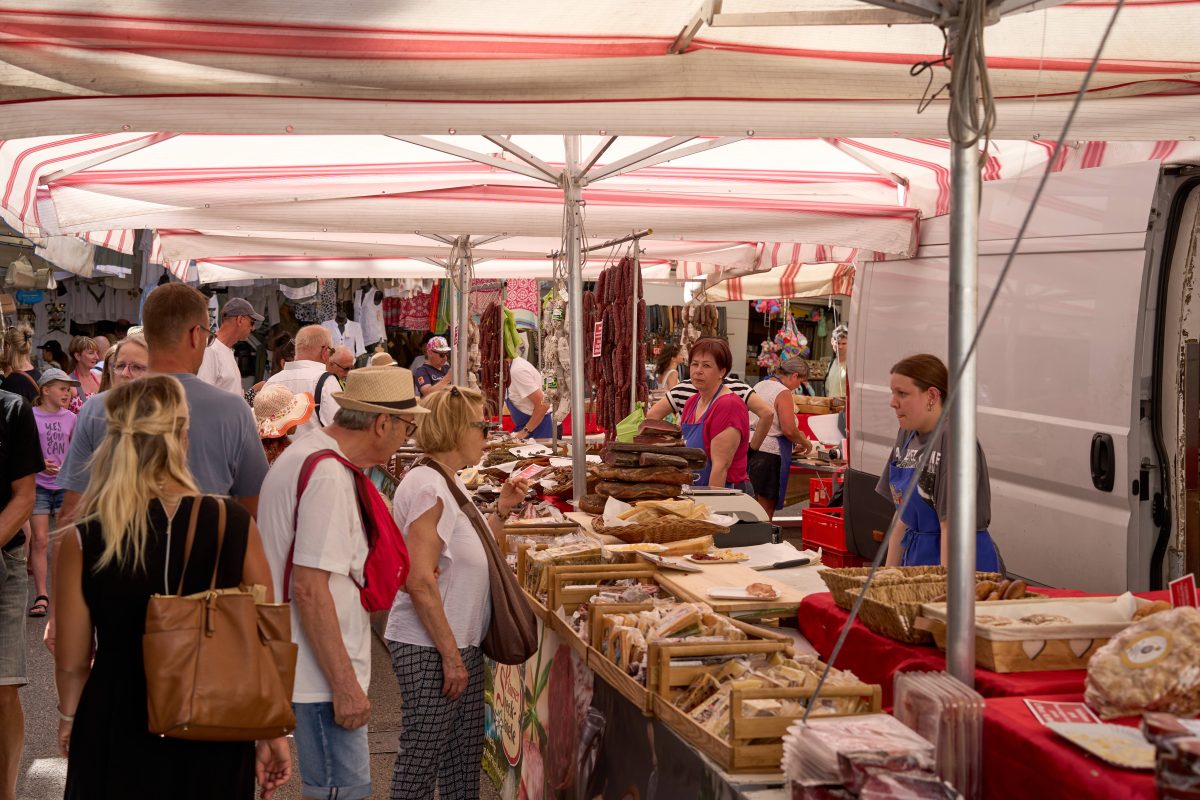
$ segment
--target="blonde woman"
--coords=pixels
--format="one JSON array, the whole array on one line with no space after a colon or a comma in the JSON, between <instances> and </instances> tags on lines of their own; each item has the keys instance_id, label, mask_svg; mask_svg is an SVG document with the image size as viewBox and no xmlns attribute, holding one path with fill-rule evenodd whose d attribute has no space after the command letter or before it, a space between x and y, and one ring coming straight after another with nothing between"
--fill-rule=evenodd
<instances>
[{"instance_id":1,"label":"blonde woman","mask_svg":"<svg viewBox=\"0 0 1200 800\"><path fill-rule=\"evenodd\" d=\"M483 655L480 647L491 613L489 570L486 553L473 522L460 507L443 476L434 467L422 465L409 469L394 496L393 515L405 537L412 564L405 591L399 593L389 615L385 636L403 697L402 726L391 788L391 800L428 800L437 786L441 800L476 800L479 796L479 763L484 742ZM492 424L479 391L454 387L433 393L419 401L429 411L416 431L416 443L432 459L452 473L479 462ZM505 482L498 501L499 516L491 515L487 525L503 546L502 521L524 497L529 482ZM460 492L466 487L455 477Z\"/></svg>"},{"instance_id":2,"label":"blonde woman","mask_svg":"<svg viewBox=\"0 0 1200 800\"><path fill-rule=\"evenodd\" d=\"M0 363L6 376L0 383L0 389L20 395L32 404L37 400L40 390L38 384L41 372L32 365L31 358L34 334L33 330L28 324L22 323L3 331L3 350L0 354Z\"/></svg>"},{"instance_id":3,"label":"blonde woman","mask_svg":"<svg viewBox=\"0 0 1200 800\"><path fill-rule=\"evenodd\" d=\"M256 775L266 798L290 777L290 758L285 737L257 743L243 742L195 742L154 736L147 731L146 677L141 647L149 595L172 592L182 583L184 595L206 590L215 567L218 589L258 583L272 591L271 576L255 525L245 508L227 499L200 495L187 464L188 407L181 383L172 376L152 376L117 387L106 395L107 433L95 456L94 476L82 497L77 528L64 532L53 581L58 624L55 656L60 720L58 742L68 762L65 798L253 798ZM183 576L185 534L196 503L201 503L192 551ZM223 546L216 546L218 503L225 503L227 518Z\"/></svg>"},{"instance_id":4,"label":"blonde woman","mask_svg":"<svg viewBox=\"0 0 1200 800\"><path fill-rule=\"evenodd\" d=\"M74 369L71 375L79 384L69 407L72 412L77 413L87 399L100 391L100 379L91 372L105 354L96 340L86 336L76 336L71 339L68 349L74 364Z\"/></svg>"}]
</instances>

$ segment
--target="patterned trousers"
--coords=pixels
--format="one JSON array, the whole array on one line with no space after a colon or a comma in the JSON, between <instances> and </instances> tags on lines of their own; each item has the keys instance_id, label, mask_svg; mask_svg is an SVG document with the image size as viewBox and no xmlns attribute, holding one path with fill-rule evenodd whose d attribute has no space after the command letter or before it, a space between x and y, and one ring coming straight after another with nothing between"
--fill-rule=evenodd
<instances>
[{"instance_id":1,"label":"patterned trousers","mask_svg":"<svg viewBox=\"0 0 1200 800\"><path fill-rule=\"evenodd\" d=\"M391 788L391 800L432 800L436 783L441 800L478 800L482 752L484 743L484 668L482 651L475 646L459 650L468 673L468 687L457 700L448 700L442 693L443 682L442 659L436 648L387 641L401 693L402 710L400 735Z\"/></svg>"}]
</instances>

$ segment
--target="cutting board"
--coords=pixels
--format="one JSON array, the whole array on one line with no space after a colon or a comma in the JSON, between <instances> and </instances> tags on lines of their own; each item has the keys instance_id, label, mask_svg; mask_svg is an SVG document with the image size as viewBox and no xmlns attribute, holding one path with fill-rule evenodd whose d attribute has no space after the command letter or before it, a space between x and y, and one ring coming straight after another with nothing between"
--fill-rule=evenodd
<instances>
[{"instance_id":1,"label":"cutting board","mask_svg":"<svg viewBox=\"0 0 1200 800\"><path fill-rule=\"evenodd\" d=\"M809 594L772 578L769 571L758 572L742 564L698 565L702 567L702 572L685 574L662 571L658 572L660 581L675 594L693 601L706 603L719 613L773 609L797 609L802 599ZM779 594L776 599L744 600L714 599L707 596L707 589L714 587L745 586L755 582L766 583L774 586Z\"/></svg>"}]
</instances>

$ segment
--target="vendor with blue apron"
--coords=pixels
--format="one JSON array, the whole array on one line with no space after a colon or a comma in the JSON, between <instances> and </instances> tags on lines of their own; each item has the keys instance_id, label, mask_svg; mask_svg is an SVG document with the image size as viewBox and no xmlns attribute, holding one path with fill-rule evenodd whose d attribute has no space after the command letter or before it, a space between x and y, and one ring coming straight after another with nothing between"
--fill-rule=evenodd
<instances>
[{"instance_id":1,"label":"vendor with blue apron","mask_svg":"<svg viewBox=\"0 0 1200 800\"><path fill-rule=\"evenodd\" d=\"M900 427L896 442L877 486L878 493L891 499L898 506L909 485L915 480L918 485L890 537L886 562L887 566L925 566L946 564L949 503L949 477L943 457L948 437L945 428L935 443L931 435L941 416L948 387L948 373L945 364L934 355L919 354L903 359L892 367L890 381L891 403ZM999 571L1000 561L997 549L987 529L990 522L990 485L985 457L977 444L977 460L976 571ZM934 447L928 462L918 477L916 465L926 447Z\"/></svg>"},{"instance_id":2,"label":"vendor with blue apron","mask_svg":"<svg viewBox=\"0 0 1200 800\"><path fill-rule=\"evenodd\" d=\"M790 358L781 362L771 377L756 384L753 391L773 407L774 413L768 433L758 450L750 452L748 471L756 499L770 518L783 505L790 473L791 460L794 449L803 455L812 452L813 444L799 428L793 395L808 376L808 364L800 358Z\"/></svg>"},{"instance_id":3,"label":"vendor with blue apron","mask_svg":"<svg viewBox=\"0 0 1200 800\"><path fill-rule=\"evenodd\" d=\"M681 413L681 425L685 444L690 447L703 449L707 457L706 465L692 483L696 486L737 489L748 493L752 491L747 474L748 447L750 439L749 412L745 403L725 385L724 380L732 365L732 355L727 343L719 338L698 339L690 348L689 370L691 383L698 390L685 404Z\"/></svg>"},{"instance_id":4,"label":"vendor with blue apron","mask_svg":"<svg viewBox=\"0 0 1200 800\"><path fill-rule=\"evenodd\" d=\"M550 406L546 401L543 389L544 379L541 373L527 360L519 356L508 361L508 384L506 404L514 424L514 435L518 438L533 438L544 439L551 438L553 434L553 417L549 414Z\"/></svg>"}]
</instances>

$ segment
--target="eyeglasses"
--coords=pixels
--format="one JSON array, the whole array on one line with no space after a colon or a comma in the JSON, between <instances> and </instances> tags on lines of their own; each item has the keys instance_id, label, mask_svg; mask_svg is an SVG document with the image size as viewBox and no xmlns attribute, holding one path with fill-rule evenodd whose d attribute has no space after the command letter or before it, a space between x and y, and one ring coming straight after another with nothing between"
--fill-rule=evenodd
<instances>
[{"instance_id":1,"label":"eyeglasses","mask_svg":"<svg viewBox=\"0 0 1200 800\"><path fill-rule=\"evenodd\" d=\"M410 439L415 433L418 428L418 424L409 420L398 417L394 417L397 421L407 426L405 437Z\"/></svg>"},{"instance_id":2,"label":"eyeglasses","mask_svg":"<svg viewBox=\"0 0 1200 800\"><path fill-rule=\"evenodd\" d=\"M200 329L207 335L206 347L211 345L217 338L214 332L203 325L196 325L193 329Z\"/></svg>"},{"instance_id":3,"label":"eyeglasses","mask_svg":"<svg viewBox=\"0 0 1200 800\"><path fill-rule=\"evenodd\" d=\"M113 365L114 372L119 373L127 372L132 375L137 376L142 376L148 369L149 366L133 362L120 362Z\"/></svg>"}]
</instances>

